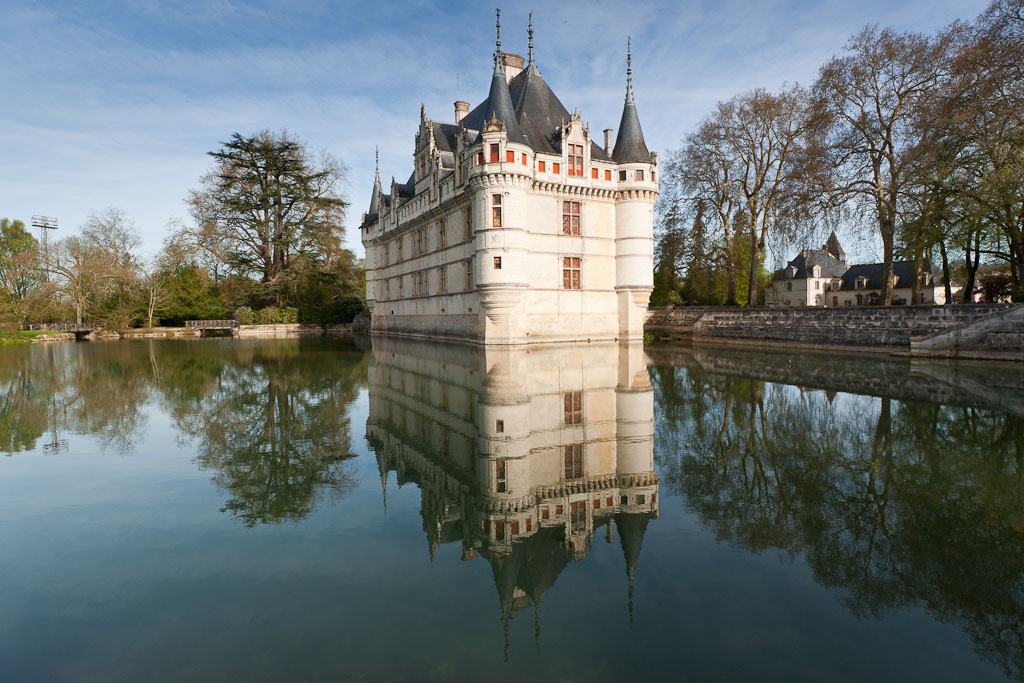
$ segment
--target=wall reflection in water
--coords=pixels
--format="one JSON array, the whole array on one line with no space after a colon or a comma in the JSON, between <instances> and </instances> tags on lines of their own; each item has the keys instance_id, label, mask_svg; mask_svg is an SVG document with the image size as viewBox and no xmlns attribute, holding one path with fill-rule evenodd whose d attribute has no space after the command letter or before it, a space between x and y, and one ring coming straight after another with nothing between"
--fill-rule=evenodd
<instances>
[{"instance_id":1,"label":"wall reflection in water","mask_svg":"<svg viewBox=\"0 0 1024 683\"><path fill-rule=\"evenodd\" d=\"M622 544L631 594L643 538L650 520L659 515L658 479L653 462L653 392L642 345L597 345L504 349L483 349L375 339L369 367L370 409L366 435L377 457L385 498L388 473L395 470L399 484L414 482L421 490L423 523L432 555L441 543L461 543L464 561L481 557L491 564L507 635L510 613L530 607L537 609L569 560L583 560L597 534Z\"/></svg>"},{"instance_id":2,"label":"wall reflection in water","mask_svg":"<svg viewBox=\"0 0 1024 683\"><path fill-rule=\"evenodd\" d=\"M1024 390L1024 372L1018 367L909 362L888 359L809 354L802 358L779 352L666 347L650 350L657 396L657 460L666 491L678 496L718 538L749 552L779 551L807 562L817 582L834 590L854 615L884 618L890 611L921 607L937 620L958 625L970 636L980 655L998 664L1007 675L1024 681Z\"/></svg>"}]
</instances>

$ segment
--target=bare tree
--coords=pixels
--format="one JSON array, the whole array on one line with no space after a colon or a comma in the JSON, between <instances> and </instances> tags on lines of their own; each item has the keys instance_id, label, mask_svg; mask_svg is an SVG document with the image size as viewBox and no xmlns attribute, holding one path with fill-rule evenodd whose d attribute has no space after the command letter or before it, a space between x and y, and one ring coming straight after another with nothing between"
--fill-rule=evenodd
<instances>
[{"instance_id":1,"label":"bare tree","mask_svg":"<svg viewBox=\"0 0 1024 683\"><path fill-rule=\"evenodd\" d=\"M747 216L751 253L748 287L748 306L756 305L762 264L767 238L793 233L797 225L805 219L807 205L805 183L812 161L807 152L807 133L815 120L810 113L807 92L798 85L775 93L759 89L741 95L719 106L718 115L724 126L724 143L733 155L736 173L734 182Z\"/></svg>"},{"instance_id":2,"label":"bare tree","mask_svg":"<svg viewBox=\"0 0 1024 683\"><path fill-rule=\"evenodd\" d=\"M684 203L704 209L712 219L703 223L714 236L713 245L702 250L706 254L720 258L727 275L727 303L736 303L737 278L732 217L739 203L739 192L735 182L736 171L735 160L724 140L726 127L720 117L720 113L716 112L704 120L695 132L687 137L682 149L670 155L663 179L667 181L670 193L675 190L674 204Z\"/></svg>"},{"instance_id":3,"label":"bare tree","mask_svg":"<svg viewBox=\"0 0 1024 683\"><path fill-rule=\"evenodd\" d=\"M933 38L913 33L899 33L889 29L879 30L877 26L868 26L851 38L844 55L835 57L823 66L813 89L816 109L830 124L822 141L832 172L830 189L837 201L852 201L868 207L874 215L883 248L883 274L882 303L889 306L892 302L893 284L894 241L909 165L927 141L923 139L918 117L922 105L950 68L950 35L944 32Z\"/></svg>"},{"instance_id":4,"label":"bare tree","mask_svg":"<svg viewBox=\"0 0 1024 683\"><path fill-rule=\"evenodd\" d=\"M63 239L50 251L46 267L54 279L58 292L74 310L76 321L82 324L84 317L102 313L103 322L112 326L126 326L130 319L137 289L139 265L134 252L139 243L138 233L123 211L114 207L91 216L82 229L82 234Z\"/></svg>"}]
</instances>

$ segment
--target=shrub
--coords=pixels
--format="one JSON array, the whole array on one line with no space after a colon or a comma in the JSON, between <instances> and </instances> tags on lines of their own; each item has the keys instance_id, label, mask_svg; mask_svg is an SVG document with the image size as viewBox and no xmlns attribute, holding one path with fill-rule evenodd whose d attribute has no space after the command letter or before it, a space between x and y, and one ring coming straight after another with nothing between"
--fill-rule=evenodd
<instances>
[{"instance_id":1,"label":"shrub","mask_svg":"<svg viewBox=\"0 0 1024 683\"><path fill-rule=\"evenodd\" d=\"M250 325L254 324L254 315L252 309L247 306L242 306L235 310L235 320L241 324L246 325Z\"/></svg>"}]
</instances>

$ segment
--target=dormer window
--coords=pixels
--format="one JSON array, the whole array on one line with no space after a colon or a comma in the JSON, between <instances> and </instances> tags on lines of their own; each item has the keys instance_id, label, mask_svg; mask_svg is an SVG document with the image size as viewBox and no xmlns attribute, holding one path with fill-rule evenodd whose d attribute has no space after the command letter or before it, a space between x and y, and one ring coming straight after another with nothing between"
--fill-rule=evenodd
<instances>
[{"instance_id":1,"label":"dormer window","mask_svg":"<svg viewBox=\"0 0 1024 683\"><path fill-rule=\"evenodd\" d=\"M797 268L794 266L790 266L787 270L787 277L791 278L795 277L797 272Z\"/></svg>"},{"instance_id":2,"label":"dormer window","mask_svg":"<svg viewBox=\"0 0 1024 683\"><path fill-rule=\"evenodd\" d=\"M814 266L812 270L813 276L813 277L817 278L821 276L821 267L819 266Z\"/></svg>"},{"instance_id":3,"label":"dormer window","mask_svg":"<svg viewBox=\"0 0 1024 683\"><path fill-rule=\"evenodd\" d=\"M570 176L583 176L583 145L569 144L569 152L567 160L567 174Z\"/></svg>"},{"instance_id":4,"label":"dormer window","mask_svg":"<svg viewBox=\"0 0 1024 683\"><path fill-rule=\"evenodd\" d=\"M864 289L866 285L867 279L863 277L858 277L856 280L855 287L858 289Z\"/></svg>"}]
</instances>

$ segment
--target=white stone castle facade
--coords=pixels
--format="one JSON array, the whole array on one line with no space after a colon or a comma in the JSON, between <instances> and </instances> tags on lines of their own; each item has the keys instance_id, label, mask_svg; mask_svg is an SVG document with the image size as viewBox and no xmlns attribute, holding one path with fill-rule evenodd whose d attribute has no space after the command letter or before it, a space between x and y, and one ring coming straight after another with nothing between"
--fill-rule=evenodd
<instances>
[{"instance_id":1,"label":"white stone castle facade","mask_svg":"<svg viewBox=\"0 0 1024 683\"><path fill-rule=\"evenodd\" d=\"M497 344L523 344L560 341L641 339L653 278L653 211L658 192L658 155L648 152L638 120L628 67L626 101L614 146L611 129L605 130L603 147L591 141L589 128L577 112L569 113L543 80L534 59L531 24L529 60L500 50L500 32L488 98L471 111L468 102L455 102L455 124L430 120L422 109L415 141L415 169L405 185L392 180L389 194L383 191L378 170L370 205L360 228L366 255L366 294L372 332Z\"/></svg>"}]
</instances>

